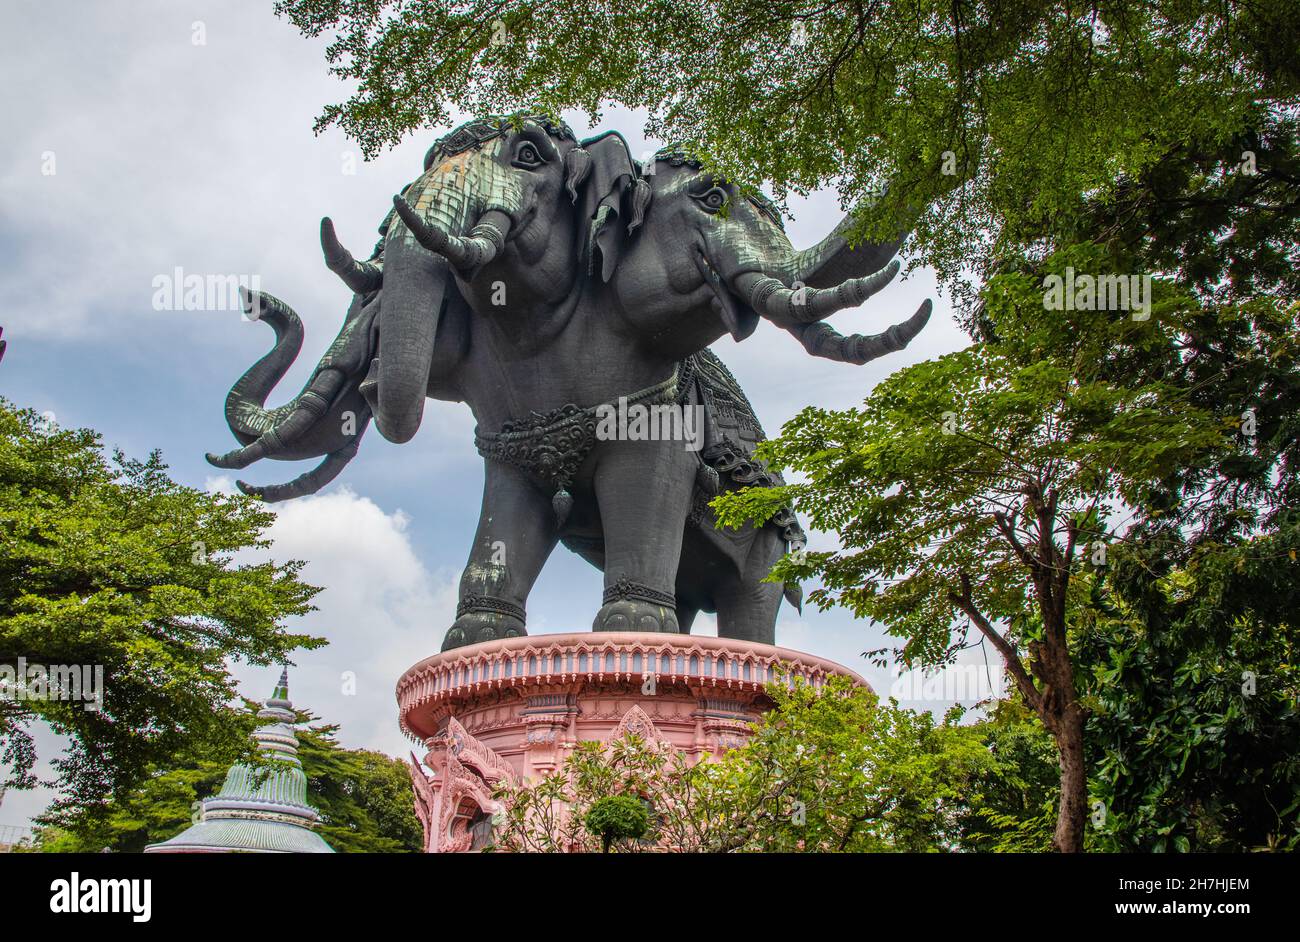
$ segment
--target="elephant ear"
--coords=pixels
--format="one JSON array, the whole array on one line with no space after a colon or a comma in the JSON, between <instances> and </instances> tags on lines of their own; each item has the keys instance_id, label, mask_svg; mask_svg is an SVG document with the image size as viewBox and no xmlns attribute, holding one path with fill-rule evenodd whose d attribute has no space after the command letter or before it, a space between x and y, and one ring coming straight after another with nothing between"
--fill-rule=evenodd
<instances>
[{"instance_id":1,"label":"elephant ear","mask_svg":"<svg viewBox=\"0 0 1300 942\"><path fill-rule=\"evenodd\" d=\"M588 228L586 250L589 274L594 273L598 263L602 280L608 282L616 268L627 238L628 226L621 223L625 214L626 196L634 187L639 175L625 139L615 131L583 141L581 145L591 158L591 168L585 180L579 202L580 219L586 221Z\"/></svg>"}]
</instances>

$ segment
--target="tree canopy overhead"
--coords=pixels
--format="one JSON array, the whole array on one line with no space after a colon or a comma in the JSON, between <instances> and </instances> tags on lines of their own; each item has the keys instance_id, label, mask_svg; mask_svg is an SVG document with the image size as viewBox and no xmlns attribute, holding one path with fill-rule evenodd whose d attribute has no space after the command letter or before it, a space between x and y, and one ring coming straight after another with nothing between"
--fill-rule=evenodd
<instances>
[{"instance_id":1,"label":"tree canopy overhead","mask_svg":"<svg viewBox=\"0 0 1300 942\"><path fill-rule=\"evenodd\" d=\"M1038 0L829 0L567 0L563 3L522 0L279 0L275 10L308 36L328 36L331 71L356 86L350 98L325 108L316 127L340 126L370 157L414 129L446 125L452 112L581 109L594 116L609 101L650 110L649 133L685 148L734 180L771 183L778 197L837 184L846 204L858 207L890 185L861 231L885 237L908 225L920 257L954 285L971 266L985 274L1005 246L1055 241L1081 206L1161 195L1145 185L1155 167L1211 157L1210 176L1271 174L1274 170L1258 130L1280 116L1293 123L1300 100L1300 21L1290 0L1221 3L1204 0L1113 0L1085 3ZM1297 179L1284 167L1281 192L1261 181L1229 196L1286 217L1297 203Z\"/></svg>"}]
</instances>

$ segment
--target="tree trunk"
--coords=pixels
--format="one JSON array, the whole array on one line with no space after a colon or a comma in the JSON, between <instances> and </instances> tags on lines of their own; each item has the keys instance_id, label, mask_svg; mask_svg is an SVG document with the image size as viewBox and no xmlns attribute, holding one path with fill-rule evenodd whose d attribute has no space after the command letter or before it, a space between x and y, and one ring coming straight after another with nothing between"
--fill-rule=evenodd
<instances>
[{"instance_id":1,"label":"tree trunk","mask_svg":"<svg viewBox=\"0 0 1300 942\"><path fill-rule=\"evenodd\" d=\"M1083 851L1085 822L1087 817L1087 775L1084 753L1084 729L1083 712L1071 695L1063 714L1059 719L1058 733L1056 737L1059 755L1060 775L1060 791L1057 822L1053 839L1053 850L1064 853L1079 853Z\"/></svg>"}]
</instances>

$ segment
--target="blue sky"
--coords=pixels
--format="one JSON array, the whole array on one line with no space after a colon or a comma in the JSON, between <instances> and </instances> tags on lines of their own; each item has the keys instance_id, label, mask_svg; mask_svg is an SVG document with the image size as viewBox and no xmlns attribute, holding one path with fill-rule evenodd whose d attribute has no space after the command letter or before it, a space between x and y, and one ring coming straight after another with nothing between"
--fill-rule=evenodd
<instances>
[{"instance_id":1,"label":"blue sky","mask_svg":"<svg viewBox=\"0 0 1300 942\"><path fill-rule=\"evenodd\" d=\"M54 415L62 425L92 427L134 456L159 447L177 479L195 487L230 488L231 480L205 463L202 454L234 447L221 408L230 383L271 345L271 331L233 311L156 311L152 305L154 277L174 272L252 276L298 311L308 330L303 352L271 403L293 396L340 325L350 292L323 266L317 234L320 217L333 217L344 244L367 253L394 192L419 173L423 152L446 128L423 130L368 164L337 130L314 136L310 126L324 104L345 98L347 89L327 74L322 41L305 40L264 2L8 0L0 42L6 134L0 136L0 276L8 303L0 321L10 346L0 369L0 396ZM455 586L477 519L483 474L467 406L430 402L418 438L400 447L369 433L357 459L322 494L279 507L273 557L309 559L305 578L326 588L301 627L331 639L329 648L303 654L290 677L295 702L340 725L342 742L402 755L410 745L398 734L393 688L400 671L435 651L454 616ZM855 406L882 377L903 366L960 348L966 344L929 272L919 271L831 322L843 332L874 332L909 315L926 296L937 301L931 324L907 350L860 368L812 359L786 334L766 324L742 345L725 338L713 347L741 381L770 435L807 404ZM796 614L783 607L777 643L849 663L885 694L892 678L858 656L888 643L880 631L841 612ZM529 602L530 633L588 630L601 596L600 573L561 549L547 566ZM788 233L801 248L823 237L842 216L837 197L831 190L792 202ZM622 131L637 152L659 146L642 135L642 116L610 107L597 127ZM20 824L43 806L48 793L10 793L0 811L0 824ZM246 696L268 697L277 671L234 665ZM309 467L269 461L243 473L256 483L286 480ZM812 534L811 550L834 547L833 536ZM355 695L342 692L345 670L358 677ZM570 115L579 137L592 130L582 116ZM701 615L696 632L714 634L712 620Z\"/></svg>"}]
</instances>

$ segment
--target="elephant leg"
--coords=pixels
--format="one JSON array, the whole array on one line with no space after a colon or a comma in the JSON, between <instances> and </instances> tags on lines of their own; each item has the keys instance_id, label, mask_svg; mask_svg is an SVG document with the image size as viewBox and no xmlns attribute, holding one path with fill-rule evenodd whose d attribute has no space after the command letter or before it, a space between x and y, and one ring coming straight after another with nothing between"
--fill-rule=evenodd
<instances>
[{"instance_id":1,"label":"elephant leg","mask_svg":"<svg viewBox=\"0 0 1300 942\"><path fill-rule=\"evenodd\" d=\"M769 644L775 644L775 625L777 614L782 598L782 587L780 583L770 583L746 579L736 579L716 590L718 637Z\"/></svg>"},{"instance_id":2,"label":"elephant leg","mask_svg":"<svg viewBox=\"0 0 1300 942\"><path fill-rule=\"evenodd\" d=\"M740 575L727 580L716 590L718 637L775 645L775 625L784 590L782 583L764 581L785 551L785 544L772 527L763 527L756 531Z\"/></svg>"},{"instance_id":3,"label":"elephant leg","mask_svg":"<svg viewBox=\"0 0 1300 942\"><path fill-rule=\"evenodd\" d=\"M525 635L525 609L527 597L545 562L558 542L558 530L549 496L542 493L521 471L494 461L487 461L481 515L469 559L460 581L457 618L444 639L442 650L494 639Z\"/></svg>"},{"instance_id":4,"label":"elephant leg","mask_svg":"<svg viewBox=\"0 0 1300 942\"><path fill-rule=\"evenodd\" d=\"M595 474L595 488L605 532L606 555L604 603L594 620L593 631L679 632L674 591L687 510L695 485L696 456L677 441L604 441Z\"/></svg>"},{"instance_id":5,"label":"elephant leg","mask_svg":"<svg viewBox=\"0 0 1300 942\"><path fill-rule=\"evenodd\" d=\"M698 614L698 609L690 606L686 606L679 603L676 609L676 615L680 633L689 634L691 630L693 623Z\"/></svg>"}]
</instances>

